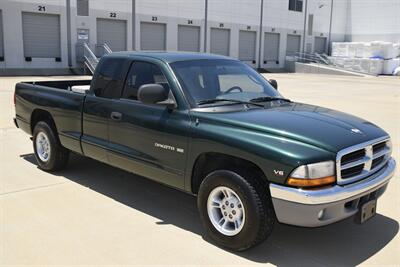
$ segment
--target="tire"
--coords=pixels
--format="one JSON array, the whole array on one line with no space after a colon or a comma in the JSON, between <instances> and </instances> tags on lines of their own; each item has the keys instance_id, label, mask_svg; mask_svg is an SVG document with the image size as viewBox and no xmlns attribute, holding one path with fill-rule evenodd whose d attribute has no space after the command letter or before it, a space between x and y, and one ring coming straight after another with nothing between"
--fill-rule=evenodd
<instances>
[{"instance_id":1,"label":"tire","mask_svg":"<svg viewBox=\"0 0 400 267\"><path fill-rule=\"evenodd\" d=\"M234 172L225 170L219 170L211 173L204 179L200 186L197 202L201 220L208 236L218 245L234 251L242 251L248 249L257 245L264 241L271 233L276 219L268 187L259 182L258 178L253 178L250 174L246 174L246 179ZM219 193L220 189L228 191ZM228 216L223 216L225 211ZM229 209L226 204L231 207Z\"/></svg>"},{"instance_id":2,"label":"tire","mask_svg":"<svg viewBox=\"0 0 400 267\"><path fill-rule=\"evenodd\" d=\"M61 170L67 166L69 155L69 151L61 145L57 137L56 132L52 129L48 123L44 121L39 121L35 126L33 132L33 145L35 157L38 163L39 168L46 171L56 171Z\"/></svg>"}]
</instances>

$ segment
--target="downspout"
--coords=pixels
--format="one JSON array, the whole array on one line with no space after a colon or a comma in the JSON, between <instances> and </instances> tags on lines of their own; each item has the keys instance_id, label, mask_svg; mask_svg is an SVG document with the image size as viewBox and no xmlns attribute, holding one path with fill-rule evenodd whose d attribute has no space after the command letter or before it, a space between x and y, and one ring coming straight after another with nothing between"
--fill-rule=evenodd
<instances>
[{"instance_id":1,"label":"downspout","mask_svg":"<svg viewBox=\"0 0 400 267\"><path fill-rule=\"evenodd\" d=\"M261 49L263 33L263 16L264 0L261 0L260 18L259 39L259 48L258 63L258 67L260 70L261 66Z\"/></svg>"},{"instance_id":2,"label":"downspout","mask_svg":"<svg viewBox=\"0 0 400 267\"><path fill-rule=\"evenodd\" d=\"M136 0L132 0L132 50L136 51Z\"/></svg>"},{"instance_id":3,"label":"downspout","mask_svg":"<svg viewBox=\"0 0 400 267\"><path fill-rule=\"evenodd\" d=\"M305 52L305 45L306 33L307 17L308 9L307 11L308 7L308 0L305 0L305 6L304 21L303 38L303 42L302 57L303 59Z\"/></svg>"},{"instance_id":4,"label":"downspout","mask_svg":"<svg viewBox=\"0 0 400 267\"><path fill-rule=\"evenodd\" d=\"M205 6L204 23L204 49L203 49L206 54L207 50L207 34L208 30L207 32L208 22L207 24L208 18L208 0L205 0Z\"/></svg>"},{"instance_id":5,"label":"downspout","mask_svg":"<svg viewBox=\"0 0 400 267\"><path fill-rule=\"evenodd\" d=\"M331 35L332 27L333 11L333 1L335 0L331 0L331 4L330 17L329 29L328 40L328 53L330 56L331 52Z\"/></svg>"},{"instance_id":6,"label":"downspout","mask_svg":"<svg viewBox=\"0 0 400 267\"><path fill-rule=\"evenodd\" d=\"M67 41L68 67L71 68L72 68L72 57L71 37L71 7L70 0L66 0L66 10L67 28Z\"/></svg>"}]
</instances>

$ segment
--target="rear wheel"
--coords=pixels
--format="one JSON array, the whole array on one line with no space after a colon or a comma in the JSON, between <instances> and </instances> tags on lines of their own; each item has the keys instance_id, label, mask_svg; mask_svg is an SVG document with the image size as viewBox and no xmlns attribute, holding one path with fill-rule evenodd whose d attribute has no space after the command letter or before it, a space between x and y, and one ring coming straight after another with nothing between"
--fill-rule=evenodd
<instances>
[{"instance_id":1,"label":"rear wheel","mask_svg":"<svg viewBox=\"0 0 400 267\"><path fill-rule=\"evenodd\" d=\"M245 178L235 172L224 170L220 170L209 174L204 180L200 186L198 197L198 206L201 219L208 236L219 245L237 251L245 250L254 246L265 240L271 234L275 220L275 216L270 196L267 187L260 184L251 174L247 174Z\"/></svg>"},{"instance_id":2,"label":"rear wheel","mask_svg":"<svg viewBox=\"0 0 400 267\"><path fill-rule=\"evenodd\" d=\"M36 159L40 168L47 171L54 171L63 169L66 165L68 161L69 155L69 151L60 144L58 140L55 132L50 126L47 122L41 121L35 125L33 132L33 144L35 156Z\"/></svg>"}]
</instances>

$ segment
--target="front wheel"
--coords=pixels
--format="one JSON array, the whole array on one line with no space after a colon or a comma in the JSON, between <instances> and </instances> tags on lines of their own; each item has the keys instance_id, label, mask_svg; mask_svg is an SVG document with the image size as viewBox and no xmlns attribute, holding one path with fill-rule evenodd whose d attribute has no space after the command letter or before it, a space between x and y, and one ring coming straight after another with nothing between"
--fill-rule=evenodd
<instances>
[{"instance_id":1,"label":"front wheel","mask_svg":"<svg viewBox=\"0 0 400 267\"><path fill-rule=\"evenodd\" d=\"M255 246L263 241L271 234L275 220L275 216L268 190L265 186L260 185L250 174L245 178L231 171L221 170L210 174L205 178L200 187L198 197L198 206L202 223L208 234L217 244L232 250L241 251Z\"/></svg>"},{"instance_id":2,"label":"front wheel","mask_svg":"<svg viewBox=\"0 0 400 267\"><path fill-rule=\"evenodd\" d=\"M35 156L36 159L40 168L46 171L55 171L63 169L66 165L68 161L69 155L69 151L60 144L57 138L55 131L51 128L47 122L41 121L35 125L33 132L33 144Z\"/></svg>"}]
</instances>

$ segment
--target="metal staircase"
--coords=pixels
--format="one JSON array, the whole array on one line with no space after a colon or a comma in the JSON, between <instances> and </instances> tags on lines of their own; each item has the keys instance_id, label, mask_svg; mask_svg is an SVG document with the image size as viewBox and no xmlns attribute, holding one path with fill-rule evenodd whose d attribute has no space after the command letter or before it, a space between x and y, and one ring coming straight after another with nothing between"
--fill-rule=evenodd
<instances>
[{"instance_id":1,"label":"metal staircase","mask_svg":"<svg viewBox=\"0 0 400 267\"><path fill-rule=\"evenodd\" d=\"M340 66L336 64L325 54L313 53L308 53L296 52L288 58L292 59L290 61L309 64L311 66L322 68L326 69L329 68L333 70L341 71L350 73L366 75L367 73L347 68L343 66Z\"/></svg>"},{"instance_id":2,"label":"metal staircase","mask_svg":"<svg viewBox=\"0 0 400 267\"><path fill-rule=\"evenodd\" d=\"M95 69L99 61L99 59L92 50L87 43L83 43L83 56L84 60L83 62L85 67L93 74L94 74ZM109 46L105 43L104 43L100 45L96 45L96 50L101 49L102 51L101 55L100 57L106 54L112 53L112 51Z\"/></svg>"},{"instance_id":3,"label":"metal staircase","mask_svg":"<svg viewBox=\"0 0 400 267\"><path fill-rule=\"evenodd\" d=\"M295 52L293 56L296 62L307 63L313 63L327 65L332 65L332 64L329 60L326 54L312 53Z\"/></svg>"}]
</instances>

